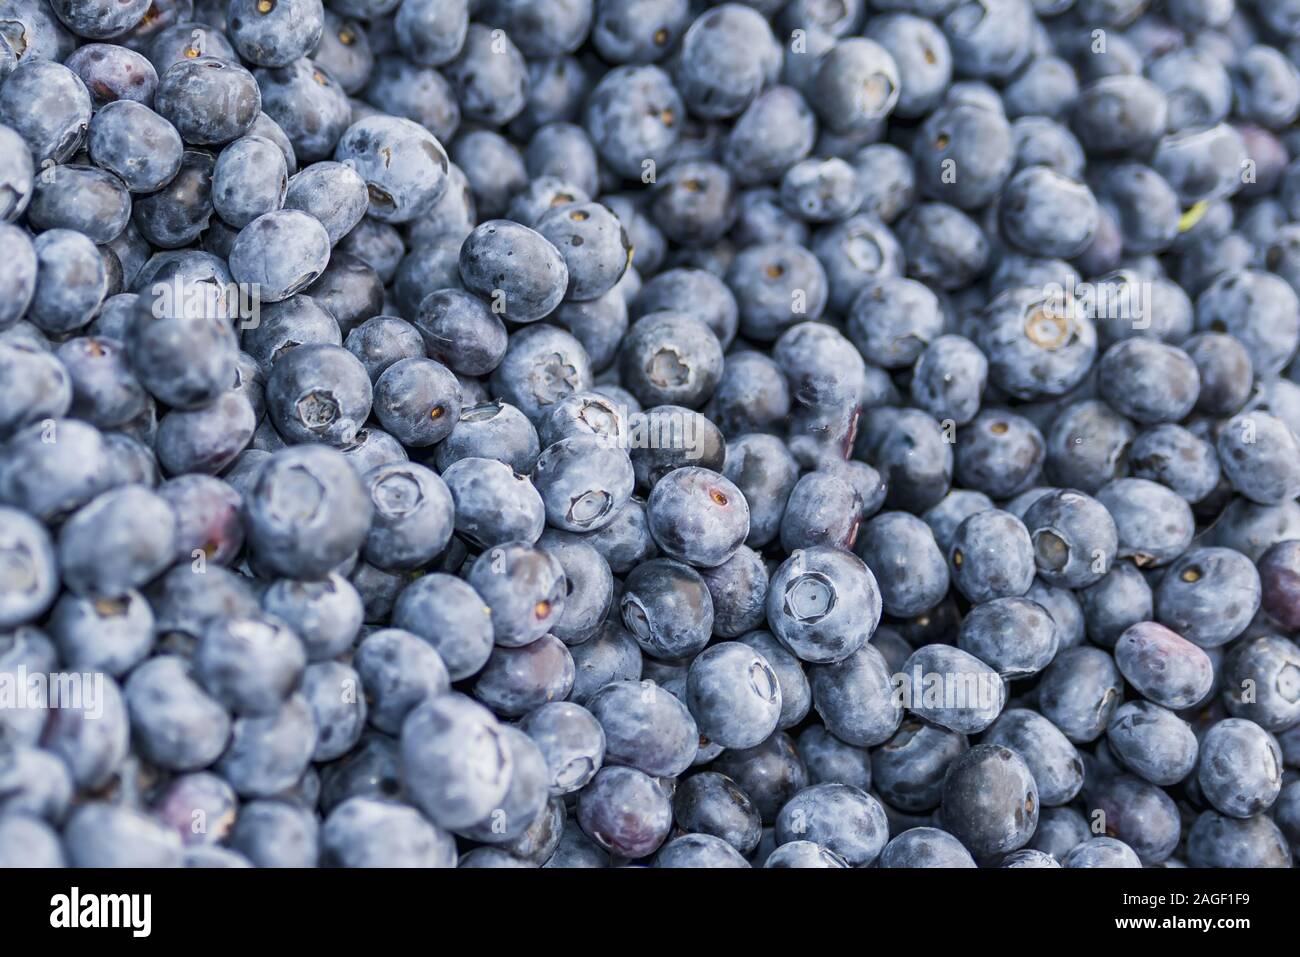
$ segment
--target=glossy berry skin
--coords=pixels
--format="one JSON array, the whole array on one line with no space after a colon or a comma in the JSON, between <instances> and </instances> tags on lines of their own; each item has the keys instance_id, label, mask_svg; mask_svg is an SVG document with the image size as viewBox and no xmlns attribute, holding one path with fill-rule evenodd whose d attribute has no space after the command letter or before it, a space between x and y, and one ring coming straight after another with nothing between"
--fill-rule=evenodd
<instances>
[{"instance_id":1,"label":"glossy berry skin","mask_svg":"<svg viewBox=\"0 0 1300 957\"><path fill-rule=\"evenodd\" d=\"M657 777L675 777L690 767L701 744L701 732L686 705L668 691L649 680L611 682L588 699L587 707L603 730L605 742L605 763L627 765Z\"/></svg>"},{"instance_id":2,"label":"glossy berry skin","mask_svg":"<svg viewBox=\"0 0 1300 957\"><path fill-rule=\"evenodd\" d=\"M840 784L821 784L805 788L794 795L781 809L776 821L776 838L779 846L795 841L811 841L821 845L842 858L852 867L868 866L878 858L888 839L888 827L883 808L876 799L856 788Z\"/></svg>"},{"instance_id":3,"label":"glossy berry skin","mask_svg":"<svg viewBox=\"0 0 1300 957\"><path fill-rule=\"evenodd\" d=\"M1039 686L1039 711L1077 745L1094 741L1104 732L1121 699L1122 678L1111 656L1101 649L1085 645L1061 651L1044 673Z\"/></svg>"},{"instance_id":4,"label":"glossy berry skin","mask_svg":"<svg viewBox=\"0 0 1300 957\"><path fill-rule=\"evenodd\" d=\"M1125 631L1116 644L1115 651L1116 664L1127 680L1149 700L1175 710L1189 707L1204 699L1211 689L1213 681L1213 664L1205 652L1166 628L1153 622L1143 622L1135 625Z\"/></svg>"},{"instance_id":5,"label":"glossy berry skin","mask_svg":"<svg viewBox=\"0 0 1300 957\"><path fill-rule=\"evenodd\" d=\"M1231 715L1254 721L1266 730L1275 733L1283 732L1293 725L1297 706L1291 695L1299 653L1293 641L1278 636L1267 635L1243 641L1232 648L1222 666L1223 701Z\"/></svg>"},{"instance_id":6,"label":"glossy berry skin","mask_svg":"<svg viewBox=\"0 0 1300 957\"><path fill-rule=\"evenodd\" d=\"M864 644L845 659L831 664L817 664L810 669L809 678L814 708L830 732L843 741L861 747L876 745L888 739L898 727L903 715L903 709L894 690L894 683L885 659L872 644Z\"/></svg>"},{"instance_id":7,"label":"glossy berry skin","mask_svg":"<svg viewBox=\"0 0 1300 957\"><path fill-rule=\"evenodd\" d=\"M1012 514L998 510L987 510L968 517L957 528L949 554L949 562L954 584L967 598L976 603L1002 597L1013 597L1025 594L1032 582L1035 570L1032 543L1023 523Z\"/></svg>"},{"instance_id":8,"label":"glossy berry skin","mask_svg":"<svg viewBox=\"0 0 1300 957\"><path fill-rule=\"evenodd\" d=\"M1034 546L1035 563L1038 575L1051 584L1075 589L1084 588L1100 580L1110 568L1118 550L1118 532L1114 521L1104 506L1093 497L1068 489L1050 491L1036 500L1023 515Z\"/></svg>"},{"instance_id":9,"label":"glossy berry skin","mask_svg":"<svg viewBox=\"0 0 1300 957\"><path fill-rule=\"evenodd\" d=\"M1247 557L1231 549L1210 547L1190 549L1169 566L1155 593L1158 620L1186 639L1204 648L1218 647L1241 635L1260 608L1261 577Z\"/></svg>"},{"instance_id":10,"label":"glossy berry skin","mask_svg":"<svg viewBox=\"0 0 1300 957\"><path fill-rule=\"evenodd\" d=\"M928 526L916 517L903 512L887 512L875 517L862 528L856 547L873 572L881 592L885 612L894 617L910 618L920 614L938 603L947 592L949 581L947 564Z\"/></svg>"},{"instance_id":11,"label":"glossy berry skin","mask_svg":"<svg viewBox=\"0 0 1300 957\"><path fill-rule=\"evenodd\" d=\"M275 453L258 474L251 494L244 501L244 516L249 542L260 563L286 576L320 576L334 568L362 546L373 510L360 478L340 453L321 444L288 447Z\"/></svg>"},{"instance_id":12,"label":"glossy berry skin","mask_svg":"<svg viewBox=\"0 0 1300 957\"><path fill-rule=\"evenodd\" d=\"M773 669L759 652L739 642L724 642L712 646L695 659L688 673L686 691L687 702L703 736L725 747L744 748L758 745L775 730L781 713L781 686Z\"/></svg>"},{"instance_id":13,"label":"glossy berry skin","mask_svg":"<svg viewBox=\"0 0 1300 957\"><path fill-rule=\"evenodd\" d=\"M772 576L767 603L768 624L774 635L801 660L812 663L827 663L841 661L863 646L879 623L882 608L879 591L873 575L865 563L850 553L827 547L814 547L794 553Z\"/></svg>"},{"instance_id":14,"label":"glossy berry skin","mask_svg":"<svg viewBox=\"0 0 1300 957\"><path fill-rule=\"evenodd\" d=\"M486 818L506 797L514 767L512 751L506 744L501 726L486 708L461 695L441 695L414 708L404 721L401 734L401 771L403 784L416 806L435 823L448 828L468 827Z\"/></svg>"},{"instance_id":15,"label":"glossy berry skin","mask_svg":"<svg viewBox=\"0 0 1300 957\"><path fill-rule=\"evenodd\" d=\"M367 717L371 725L391 734L400 732L402 721L415 706L449 690L449 676L440 656L427 644L411 633L398 629L380 629L367 636L359 645L353 658L353 663L368 699Z\"/></svg>"},{"instance_id":16,"label":"glossy berry skin","mask_svg":"<svg viewBox=\"0 0 1300 957\"><path fill-rule=\"evenodd\" d=\"M523 542L508 542L485 551L473 564L468 577L469 583L490 609L495 643L517 649L542 637L562 614L565 600L565 580L562 565L548 553Z\"/></svg>"},{"instance_id":17,"label":"glossy berry skin","mask_svg":"<svg viewBox=\"0 0 1300 957\"><path fill-rule=\"evenodd\" d=\"M997 744L981 744L962 754L950 766L943 788L943 819L946 827L959 838L977 859L995 856L1019 849L1027 843L1037 825L1039 810L1038 792L1032 773L1017 753Z\"/></svg>"},{"instance_id":18,"label":"glossy berry skin","mask_svg":"<svg viewBox=\"0 0 1300 957\"><path fill-rule=\"evenodd\" d=\"M1274 737L1253 722L1238 718L1227 718L1210 727L1202 739L1196 779L1205 798L1220 813L1237 818L1246 818L1267 809L1273 804L1281 790L1281 752Z\"/></svg>"},{"instance_id":19,"label":"glossy berry skin","mask_svg":"<svg viewBox=\"0 0 1300 957\"><path fill-rule=\"evenodd\" d=\"M1108 727L1106 740L1111 753L1136 775L1156 785L1169 786L1185 779L1194 769L1199 749L1197 740L1190 725L1172 712L1158 705L1143 700L1126 702L1116 709Z\"/></svg>"},{"instance_id":20,"label":"glossy berry skin","mask_svg":"<svg viewBox=\"0 0 1300 957\"><path fill-rule=\"evenodd\" d=\"M597 844L618 856L636 859L645 857L654 852L666 838L671 827L672 815L670 800L658 781L635 769L623 767L605 767L579 797L577 819L583 830Z\"/></svg>"},{"instance_id":21,"label":"glossy berry skin","mask_svg":"<svg viewBox=\"0 0 1300 957\"><path fill-rule=\"evenodd\" d=\"M393 625L410 631L431 645L442 659L452 680L458 681L477 673L487 661L493 646L493 623L491 615L483 600L471 586L461 579L445 574L434 573L422 576L409 584L397 598L393 611Z\"/></svg>"},{"instance_id":22,"label":"glossy berry skin","mask_svg":"<svg viewBox=\"0 0 1300 957\"><path fill-rule=\"evenodd\" d=\"M623 623L646 653L668 660L692 657L706 645L712 632L713 618L712 600L705 582L693 568L673 560L661 558L642 563L627 576L619 608Z\"/></svg>"}]
</instances>

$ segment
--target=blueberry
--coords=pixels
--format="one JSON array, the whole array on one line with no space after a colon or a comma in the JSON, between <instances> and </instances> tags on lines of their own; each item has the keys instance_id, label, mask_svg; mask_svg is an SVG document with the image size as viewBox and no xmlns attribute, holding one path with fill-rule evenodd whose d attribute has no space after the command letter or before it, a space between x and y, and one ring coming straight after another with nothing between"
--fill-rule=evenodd
<instances>
[{"instance_id":1,"label":"blueberry","mask_svg":"<svg viewBox=\"0 0 1300 957\"><path fill-rule=\"evenodd\" d=\"M711 329L701 320L683 312L663 311L649 313L634 323L624 340L619 357L619 366L623 381L639 402L648 405L674 404L697 408L715 391L723 371L722 349Z\"/></svg>"},{"instance_id":2,"label":"blueberry","mask_svg":"<svg viewBox=\"0 0 1300 957\"><path fill-rule=\"evenodd\" d=\"M472 687L474 696L499 715L517 718L549 702L566 699L573 683L575 670L572 658L564 644L557 637L547 634L521 647L496 646Z\"/></svg>"},{"instance_id":3,"label":"blueberry","mask_svg":"<svg viewBox=\"0 0 1300 957\"><path fill-rule=\"evenodd\" d=\"M577 818L584 832L601 847L621 857L637 859L653 853L667 837L672 823L671 801L658 781L635 769L624 767L606 767L601 769L588 787L583 789L578 800Z\"/></svg>"},{"instance_id":4,"label":"blueberry","mask_svg":"<svg viewBox=\"0 0 1300 957\"><path fill-rule=\"evenodd\" d=\"M505 354L507 346L506 330L499 316L478 298L459 290L443 289L432 292L421 301L414 323L430 356L442 362L455 372L472 375L484 375L495 369Z\"/></svg>"},{"instance_id":5,"label":"blueberry","mask_svg":"<svg viewBox=\"0 0 1300 957\"><path fill-rule=\"evenodd\" d=\"M417 578L400 593L393 611L393 625L410 631L432 645L443 660L453 681L464 679L480 671L491 653L493 641L493 624L490 611L474 589L460 579L444 574L429 574Z\"/></svg>"},{"instance_id":6,"label":"blueberry","mask_svg":"<svg viewBox=\"0 0 1300 957\"><path fill-rule=\"evenodd\" d=\"M826 868L830 869L845 868L849 866L845 860L833 851L813 841L805 840L795 840L777 847L767 859L763 866L773 868Z\"/></svg>"},{"instance_id":7,"label":"blueberry","mask_svg":"<svg viewBox=\"0 0 1300 957\"><path fill-rule=\"evenodd\" d=\"M998 499L1010 498L1027 488L1039 479L1045 457L1045 444L1042 434L1031 421L1006 409L986 408L976 416L965 433L957 435L954 476L962 485ZM945 431L952 429L952 419L943 423Z\"/></svg>"},{"instance_id":8,"label":"blueberry","mask_svg":"<svg viewBox=\"0 0 1300 957\"><path fill-rule=\"evenodd\" d=\"M103 671L119 678L140 663L153 650L155 617L148 603L138 592L130 591L113 598L89 598L66 593L55 605L48 624L51 633L67 665L89 670Z\"/></svg>"},{"instance_id":9,"label":"blueberry","mask_svg":"<svg viewBox=\"0 0 1300 957\"><path fill-rule=\"evenodd\" d=\"M1207 499L1218 487L1221 477L1220 465L1215 447L1184 427L1166 422L1144 431L1135 438L1129 450L1128 463L1134 477L1156 481L1168 486L1193 505Z\"/></svg>"},{"instance_id":10,"label":"blueberry","mask_svg":"<svg viewBox=\"0 0 1300 957\"><path fill-rule=\"evenodd\" d=\"M238 282L255 285L263 302L278 302L306 289L324 272L330 256L329 237L321 223L309 214L294 209L282 209L263 213L244 226L235 240L230 255L231 273Z\"/></svg>"},{"instance_id":11,"label":"blueberry","mask_svg":"<svg viewBox=\"0 0 1300 957\"><path fill-rule=\"evenodd\" d=\"M671 868L747 868L751 866L733 846L715 835L694 833L683 835L668 842L656 856L655 866Z\"/></svg>"},{"instance_id":12,"label":"blueberry","mask_svg":"<svg viewBox=\"0 0 1300 957\"><path fill-rule=\"evenodd\" d=\"M905 831L890 840L882 852L879 861L879 866L883 868L966 867L973 868L977 865L957 838L947 832L936 828L916 827Z\"/></svg>"},{"instance_id":13,"label":"blueberry","mask_svg":"<svg viewBox=\"0 0 1300 957\"><path fill-rule=\"evenodd\" d=\"M269 418L281 434L292 440L302 442L326 442L335 446L346 446L356 441L358 431L372 409L372 386L364 366L348 351L335 344L309 343L280 353L268 376L266 394Z\"/></svg>"},{"instance_id":14,"label":"blueberry","mask_svg":"<svg viewBox=\"0 0 1300 957\"><path fill-rule=\"evenodd\" d=\"M1032 584L1035 570L1034 549L1025 525L1012 514L994 509L975 513L961 523L954 534L949 556L953 582L968 599L976 603L998 598L1022 596Z\"/></svg>"},{"instance_id":15,"label":"blueberry","mask_svg":"<svg viewBox=\"0 0 1300 957\"><path fill-rule=\"evenodd\" d=\"M257 69L255 76L262 95L262 107L267 118L280 127L297 160L307 163L330 158L352 121L351 110L346 93L333 77L306 56L283 67ZM399 125L405 121L391 117L392 124ZM342 161L351 155L347 155L333 157Z\"/></svg>"},{"instance_id":16,"label":"blueberry","mask_svg":"<svg viewBox=\"0 0 1300 957\"><path fill-rule=\"evenodd\" d=\"M472 23L467 31L464 42L455 58L443 67L443 71L455 90L465 117L494 126L507 123L522 111L526 102L527 73L526 62L511 37L518 32L502 29L498 33L479 23Z\"/></svg>"},{"instance_id":17,"label":"blueberry","mask_svg":"<svg viewBox=\"0 0 1300 957\"><path fill-rule=\"evenodd\" d=\"M462 695L440 695L414 707L403 723L401 735L401 778L414 804L439 827L464 828L486 819L506 798L515 769L513 748L508 744L502 728L487 709Z\"/></svg>"},{"instance_id":18,"label":"blueberry","mask_svg":"<svg viewBox=\"0 0 1300 957\"><path fill-rule=\"evenodd\" d=\"M400 804L366 797L354 797L337 806L324 821L319 836L321 862L327 865L346 867L452 867L456 859L456 846L451 836L426 820L414 809Z\"/></svg>"},{"instance_id":19,"label":"blueberry","mask_svg":"<svg viewBox=\"0 0 1300 957\"><path fill-rule=\"evenodd\" d=\"M241 797L249 798L272 797L294 786L308 768L316 745L317 729L311 707L301 695L296 694L289 697L278 710L265 715L240 717L234 720L230 745L215 767Z\"/></svg>"},{"instance_id":20,"label":"blueberry","mask_svg":"<svg viewBox=\"0 0 1300 957\"><path fill-rule=\"evenodd\" d=\"M569 645L581 644L595 635L607 617L612 606L614 586L613 577L608 564L597 548L578 537L550 531L539 540L539 545L560 562L566 577L566 595L564 611L551 628L552 635Z\"/></svg>"},{"instance_id":21,"label":"blueberry","mask_svg":"<svg viewBox=\"0 0 1300 957\"><path fill-rule=\"evenodd\" d=\"M1213 811L1205 811L1193 823L1187 834L1187 858L1190 865L1196 867L1291 867L1292 855L1285 836L1267 815L1257 815L1243 819L1223 816Z\"/></svg>"},{"instance_id":22,"label":"blueberry","mask_svg":"<svg viewBox=\"0 0 1300 957\"><path fill-rule=\"evenodd\" d=\"M944 824L977 858L987 858L1017 850L1027 844L1037 825L1039 812L1038 792L1033 775L1028 766L1016 752L997 744L980 744L959 756L951 763L944 782L942 811Z\"/></svg>"},{"instance_id":23,"label":"blueberry","mask_svg":"<svg viewBox=\"0 0 1300 957\"><path fill-rule=\"evenodd\" d=\"M69 865L76 867L175 867L181 865L182 847L178 836L152 817L131 807L96 801L81 806L69 820L64 832L64 847ZM57 846L51 851L61 864L62 858ZM37 859L41 859L40 845L36 845Z\"/></svg>"},{"instance_id":24,"label":"blueberry","mask_svg":"<svg viewBox=\"0 0 1300 957\"><path fill-rule=\"evenodd\" d=\"M1139 868L1143 866L1140 859L1133 849L1123 842L1108 836L1092 837L1080 844L1064 856L1061 862L1061 867L1074 868Z\"/></svg>"},{"instance_id":25,"label":"blueberry","mask_svg":"<svg viewBox=\"0 0 1300 957\"><path fill-rule=\"evenodd\" d=\"M1126 702L1114 712L1107 729L1106 740L1112 754L1136 775L1156 785L1169 786L1185 779L1194 769L1198 753L1198 742L1189 724L1167 709L1144 700Z\"/></svg>"},{"instance_id":26,"label":"blueberry","mask_svg":"<svg viewBox=\"0 0 1300 957\"><path fill-rule=\"evenodd\" d=\"M227 224L240 229L264 213L274 212L284 205L288 181L283 154L274 143L261 137L250 135L234 141L223 148L214 167L212 184L214 209Z\"/></svg>"},{"instance_id":27,"label":"blueberry","mask_svg":"<svg viewBox=\"0 0 1300 957\"><path fill-rule=\"evenodd\" d=\"M585 708L566 702L550 702L527 714L520 726L540 748L548 769L548 787L553 795L569 794L580 790L592 779L602 764L605 750L605 733L599 722Z\"/></svg>"},{"instance_id":28,"label":"blueberry","mask_svg":"<svg viewBox=\"0 0 1300 957\"><path fill-rule=\"evenodd\" d=\"M1005 678L1012 680L1038 673L1055 657L1059 643L1056 624L1048 610L1029 598L1010 597L996 599L974 607L962 622L956 641L959 647L994 668Z\"/></svg>"},{"instance_id":29,"label":"blueberry","mask_svg":"<svg viewBox=\"0 0 1300 957\"><path fill-rule=\"evenodd\" d=\"M813 784L826 783L843 783L868 791L872 786L872 766L871 755L867 749L844 743L819 725L814 724L805 729L800 735L798 741L799 754L807 766L810 780Z\"/></svg>"},{"instance_id":30,"label":"blueberry","mask_svg":"<svg viewBox=\"0 0 1300 957\"><path fill-rule=\"evenodd\" d=\"M525 416L517 408L502 401L495 401L463 407L455 429L435 448L435 462L444 472L463 458L479 458L492 459L506 464L519 473L530 473L540 452L537 431Z\"/></svg>"},{"instance_id":31,"label":"blueberry","mask_svg":"<svg viewBox=\"0 0 1300 957\"><path fill-rule=\"evenodd\" d=\"M59 582L55 550L48 533L42 524L22 512L4 507L0 512L4 520L0 524L0 564L4 569L0 594L0 626L9 629L39 619L57 597Z\"/></svg>"},{"instance_id":32,"label":"blueberry","mask_svg":"<svg viewBox=\"0 0 1300 957\"><path fill-rule=\"evenodd\" d=\"M1099 582L1110 569L1119 548L1118 530L1110 514L1098 500L1077 491L1062 489L1051 491L1038 498L1025 513L1024 521L1030 532L1038 574L1050 584L1078 589Z\"/></svg>"},{"instance_id":33,"label":"blueberry","mask_svg":"<svg viewBox=\"0 0 1300 957\"><path fill-rule=\"evenodd\" d=\"M92 104L97 110L117 100L128 100L148 105L153 99L158 77L155 68L144 55L128 48L111 43L89 43L81 46L64 61L64 65L78 75L91 95Z\"/></svg>"},{"instance_id":34,"label":"blueberry","mask_svg":"<svg viewBox=\"0 0 1300 957\"><path fill-rule=\"evenodd\" d=\"M766 21L754 10L740 4L725 4L698 17L687 30L683 38L674 78L688 109L696 115L710 119L718 119L738 115L776 75L780 62L780 49Z\"/></svg>"},{"instance_id":35,"label":"blueberry","mask_svg":"<svg viewBox=\"0 0 1300 957\"><path fill-rule=\"evenodd\" d=\"M545 509L540 495L527 476L516 472L510 465L497 460L467 455L445 468L442 475L455 503L455 520L457 533L479 547L489 548L516 540L535 542L545 528Z\"/></svg>"},{"instance_id":36,"label":"blueberry","mask_svg":"<svg viewBox=\"0 0 1300 957\"><path fill-rule=\"evenodd\" d=\"M844 859L850 866L859 867L868 866L878 858L888 839L888 826L883 809L876 799L856 788L841 784L820 784L802 789L782 807L776 822L776 838L780 846L795 841L813 841Z\"/></svg>"},{"instance_id":37,"label":"blueberry","mask_svg":"<svg viewBox=\"0 0 1300 957\"><path fill-rule=\"evenodd\" d=\"M742 855L748 855L757 847L761 832L761 825L758 813L750 799L730 778L715 772L702 772L685 779L677 788L673 798L673 813L678 826L691 833L710 836L722 840Z\"/></svg>"},{"instance_id":38,"label":"blueberry","mask_svg":"<svg viewBox=\"0 0 1300 957\"><path fill-rule=\"evenodd\" d=\"M882 608L880 594L874 576L866 564L850 553L823 545L795 552L773 575L768 593L767 608L768 623L774 635L801 660L813 663L841 662L863 646L879 623Z\"/></svg>"},{"instance_id":39,"label":"blueberry","mask_svg":"<svg viewBox=\"0 0 1300 957\"><path fill-rule=\"evenodd\" d=\"M394 22L396 43L405 55L415 63L432 66L440 66L448 62L458 54L465 40L468 23L468 4L463 0L417 0L408 8L405 4L398 6Z\"/></svg>"},{"instance_id":40,"label":"blueberry","mask_svg":"<svg viewBox=\"0 0 1300 957\"><path fill-rule=\"evenodd\" d=\"M313 710L319 732L313 760L320 762L335 760L350 751L359 739L365 727L367 707L361 688L361 681L355 669L342 663L326 661L309 664L304 671L301 689Z\"/></svg>"},{"instance_id":41,"label":"blueberry","mask_svg":"<svg viewBox=\"0 0 1300 957\"><path fill-rule=\"evenodd\" d=\"M692 658L707 644L713 628L713 607L707 586L696 570L679 562L662 558L641 563L626 577L619 609L623 622L645 653L664 659Z\"/></svg>"},{"instance_id":42,"label":"blueberry","mask_svg":"<svg viewBox=\"0 0 1300 957\"><path fill-rule=\"evenodd\" d=\"M1138 566L1143 568L1167 564L1183 552L1191 542L1194 526L1190 509L1185 501L1167 488L1144 479L1116 479L1097 491L1097 499L1111 514L1119 534L1118 557L1131 557Z\"/></svg>"},{"instance_id":43,"label":"blueberry","mask_svg":"<svg viewBox=\"0 0 1300 957\"><path fill-rule=\"evenodd\" d=\"M873 783L880 796L892 806L910 813L929 811L939 805L946 772L953 760L967 750L965 735L907 717L892 737L873 753L871 765Z\"/></svg>"},{"instance_id":44,"label":"blueberry","mask_svg":"<svg viewBox=\"0 0 1300 957\"><path fill-rule=\"evenodd\" d=\"M412 708L424 701L448 690L449 680L447 669L438 653L414 635L400 629L382 629L369 634L358 647L353 662L369 702L368 715L371 724L388 733L398 733L402 721Z\"/></svg>"},{"instance_id":45,"label":"blueberry","mask_svg":"<svg viewBox=\"0 0 1300 957\"><path fill-rule=\"evenodd\" d=\"M1121 675L1110 655L1102 649L1086 646L1078 646L1061 651L1044 673L1038 686L1038 706L1041 713L1076 744L1093 742L1104 732L1122 697Z\"/></svg>"},{"instance_id":46,"label":"blueberry","mask_svg":"<svg viewBox=\"0 0 1300 957\"><path fill-rule=\"evenodd\" d=\"M312 577L326 574L359 549L369 528L372 509L360 477L339 452L321 445L303 445L277 451L260 470L244 503L244 515L249 542L257 559L271 569L286 576Z\"/></svg>"},{"instance_id":47,"label":"blueberry","mask_svg":"<svg viewBox=\"0 0 1300 957\"><path fill-rule=\"evenodd\" d=\"M92 104L86 86L75 72L53 59L26 57L6 78L0 94L0 124L17 133L28 146L34 164L43 168L47 159L60 164L71 158L83 144L91 118Z\"/></svg>"},{"instance_id":48,"label":"blueberry","mask_svg":"<svg viewBox=\"0 0 1300 957\"><path fill-rule=\"evenodd\" d=\"M773 341L786 329L799 321L819 319L826 306L828 294L827 272L814 254L801 246L784 242L769 242L753 245L739 252L727 270L725 279L737 302L741 333L755 341Z\"/></svg>"},{"instance_id":49,"label":"blueberry","mask_svg":"<svg viewBox=\"0 0 1300 957\"><path fill-rule=\"evenodd\" d=\"M1065 406L1057 415L1047 436L1047 452L1046 471L1048 478L1092 495L1109 482L1124 475L1126 470L1125 456L1136 435L1136 430L1130 422L1099 400L1091 399Z\"/></svg>"},{"instance_id":50,"label":"blueberry","mask_svg":"<svg viewBox=\"0 0 1300 957\"><path fill-rule=\"evenodd\" d=\"M593 436L574 436L559 441L545 449L538 458L533 470L533 480L542 498L549 523L554 527L574 532L593 531L610 523L631 495L634 483L632 465L626 453L600 438Z\"/></svg>"},{"instance_id":51,"label":"blueberry","mask_svg":"<svg viewBox=\"0 0 1300 957\"><path fill-rule=\"evenodd\" d=\"M227 7L227 23L232 43L243 58L260 66L271 67L285 66L312 51L320 40L324 22L323 9L318 0L238 0Z\"/></svg>"},{"instance_id":52,"label":"blueberry","mask_svg":"<svg viewBox=\"0 0 1300 957\"><path fill-rule=\"evenodd\" d=\"M640 649L630 633L614 622L606 621L594 636L570 649L575 665L575 681L569 697L575 703L586 705L592 696L609 682L626 680L635 681L640 678L643 664Z\"/></svg>"},{"instance_id":53,"label":"blueberry","mask_svg":"<svg viewBox=\"0 0 1300 957\"><path fill-rule=\"evenodd\" d=\"M723 642L710 648L692 662L687 681L687 701L703 736L726 747L737 748L753 747L765 740L776 729L782 706L781 687L775 672L760 653L738 642Z\"/></svg>"},{"instance_id":54,"label":"blueberry","mask_svg":"<svg viewBox=\"0 0 1300 957\"><path fill-rule=\"evenodd\" d=\"M1297 651L1293 642L1281 637L1267 635L1234 645L1223 666L1222 678L1224 685L1223 701L1232 716L1250 719L1272 732L1283 732L1290 726L1295 706L1290 697L1290 687L1295 678Z\"/></svg>"},{"instance_id":55,"label":"blueberry","mask_svg":"<svg viewBox=\"0 0 1300 957\"><path fill-rule=\"evenodd\" d=\"M370 198L369 213L384 222L397 223L409 221L429 208L440 199L447 186L448 159L440 144L426 129L407 119L389 116L374 116L357 121L342 134L334 151L334 160L353 166L365 182Z\"/></svg>"},{"instance_id":56,"label":"blueberry","mask_svg":"<svg viewBox=\"0 0 1300 957\"><path fill-rule=\"evenodd\" d=\"M224 752L231 733L232 721L226 709L197 683L188 664L176 656L164 655L153 658L133 671L125 686L124 693L135 737L146 757L156 765L174 771L198 770L211 764Z\"/></svg>"},{"instance_id":57,"label":"blueberry","mask_svg":"<svg viewBox=\"0 0 1300 957\"><path fill-rule=\"evenodd\" d=\"M248 71L236 63L207 55L173 63L160 77L154 102L158 112L174 126L187 143L200 146L227 143L247 133L263 107L258 83Z\"/></svg>"},{"instance_id":58,"label":"blueberry","mask_svg":"<svg viewBox=\"0 0 1300 957\"><path fill-rule=\"evenodd\" d=\"M136 198L133 209L133 222L144 238L154 245L170 249L184 247L196 241L208 228L214 212L211 193L211 181L215 160L211 154L200 150L186 150L181 154L179 170L158 191Z\"/></svg>"}]
</instances>

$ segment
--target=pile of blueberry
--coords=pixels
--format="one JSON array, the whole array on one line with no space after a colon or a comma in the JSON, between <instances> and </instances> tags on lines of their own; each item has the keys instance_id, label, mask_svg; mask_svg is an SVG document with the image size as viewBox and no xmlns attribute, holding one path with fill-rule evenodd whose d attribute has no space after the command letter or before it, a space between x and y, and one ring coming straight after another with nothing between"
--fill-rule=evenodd
<instances>
[{"instance_id":1,"label":"pile of blueberry","mask_svg":"<svg viewBox=\"0 0 1300 957\"><path fill-rule=\"evenodd\" d=\"M1292 866L1300 841L1300 157L1300 0L178 0L0 0L0 866L963 867Z\"/></svg>"}]
</instances>

